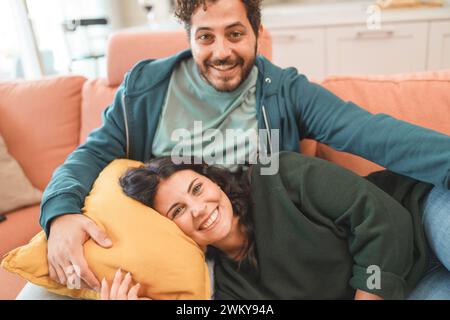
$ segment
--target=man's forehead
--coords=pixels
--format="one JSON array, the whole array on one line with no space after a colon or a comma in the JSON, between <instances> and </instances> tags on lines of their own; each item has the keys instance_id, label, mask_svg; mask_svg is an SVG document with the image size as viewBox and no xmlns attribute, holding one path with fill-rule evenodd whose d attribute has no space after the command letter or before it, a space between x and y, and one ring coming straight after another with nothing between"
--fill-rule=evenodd
<instances>
[{"instance_id":1,"label":"man's forehead","mask_svg":"<svg viewBox=\"0 0 450 320\"><path fill-rule=\"evenodd\" d=\"M193 13L191 21L193 28L208 28L213 29L224 28L236 23L239 22L244 25L248 22L247 19L246 10L244 4L239 0L234 0L226 1L222 0L215 3L209 3L205 11L202 5Z\"/></svg>"}]
</instances>

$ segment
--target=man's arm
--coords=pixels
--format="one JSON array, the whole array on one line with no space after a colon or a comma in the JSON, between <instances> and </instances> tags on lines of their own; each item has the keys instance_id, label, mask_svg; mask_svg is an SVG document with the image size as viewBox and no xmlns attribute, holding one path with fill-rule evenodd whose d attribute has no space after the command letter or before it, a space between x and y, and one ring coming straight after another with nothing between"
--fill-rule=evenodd
<instances>
[{"instance_id":1,"label":"man's arm","mask_svg":"<svg viewBox=\"0 0 450 320\"><path fill-rule=\"evenodd\" d=\"M115 97L113 104L103 112L103 122L102 127L92 132L88 137L87 141L68 156L63 165L57 168L53 175L51 180L44 192L41 207L40 223L48 237L50 232L50 222L57 217L69 213L81 213L85 198L90 191L95 180L106 165L115 159L126 157L126 138L122 102L122 88L119 88Z\"/></svg>"},{"instance_id":2,"label":"man's arm","mask_svg":"<svg viewBox=\"0 0 450 320\"><path fill-rule=\"evenodd\" d=\"M75 150L55 172L44 193L41 208L40 222L48 237L47 252L49 275L55 281L65 285L72 274L72 270L76 270L78 275L87 286L100 291L100 284L98 280L90 269L84 257L83 244L90 238L103 247L110 247L112 243L104 232L89 218L80 214L86 197L90 191L95 180L103 168L114 159L125 157L127 145L122 102L122 86L116 94L113 104L103 112L103 127L92 132L84 145Z\"/></svg>"},{"instance_id":3,"label":"man's arm","mask_svg":"<svg viewBox=\"0 0 450 320\"><path fill-rule=\"evenodd\" d=\"M339 151L344 151L357 155L374 162L390 170L419 180L450 189L450 136L449 136L396 119L384 114L377 114L373 115L351 102L346 102L321 86L310 82L302 75L296 75L293 79L292 91L294 103L298 108L298 113L300 117L300 133L302 138L311 138L326 144ZM450 117L441 121L450 121Z\"/></svg>"}]
</instances>

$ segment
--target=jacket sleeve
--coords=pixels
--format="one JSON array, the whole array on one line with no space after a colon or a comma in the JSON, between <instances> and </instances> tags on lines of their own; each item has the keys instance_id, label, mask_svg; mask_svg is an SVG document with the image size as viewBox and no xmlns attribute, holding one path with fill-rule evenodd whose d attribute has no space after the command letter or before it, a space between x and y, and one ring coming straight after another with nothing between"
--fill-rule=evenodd
<instances>
[{"instance_id":1,"label":"jacket sleeve","mask_svg":"<svg viewBox=\"0 0 450 320\"><path fill-rule=\"evenodd\" d=\"M373 293L388 299L404 299L409 287L405 280L414 262L414 234L413 225L410 213L395 200L371 183L351 172L338 166L320 159L314 159L301 156L302 160L298 157L290 159L293 169L282 175L287 182L288 190L293 188L292 192L298 196L297 202L301 211L312 214L311 219L320 219L322 224L326 225L348 241L349 252L353 259L353 273L349 283L353 288ZM380 288L376 286L370 266L375 266L380 272Z\"/></svg>"},{"instance_id":2,"label":"jacket sleeve","mask_svg":"<svg viewBox=\"0 0 450 320\"><path fill-rule=\"evenodd\" d=\"M374 162L394 172L442 187L450 190L450 136L443 134L399 120L385 114L372 114L353 103L344 101L320 85L309 82L305 76L296 74L292 77L291 84L292 103L296 106L299 119L300 137L313 139L321 142L339 151L344 151L357 155Z\"/></svg>"},{"instance_id":3,"label":"jacket sleeve","mask_svg":"<svg viewBox=\"0 0 450 320\"><path fill-rule=\"evenodd\" d=\"M40 223L45 232L49 236L49 226L52 219L61 215L70 213L74 214L81 213L85 198L90 191L95 180L104 167L106 167L114 159L126 157L126 137L122 101L123 88L121 85L116 94L113 103L102 113L102 126L91 133L84 144L80 146L68 156L64 163L54 172L51 180L44 192L41 204Z\"/></svg>"}]
</instances>

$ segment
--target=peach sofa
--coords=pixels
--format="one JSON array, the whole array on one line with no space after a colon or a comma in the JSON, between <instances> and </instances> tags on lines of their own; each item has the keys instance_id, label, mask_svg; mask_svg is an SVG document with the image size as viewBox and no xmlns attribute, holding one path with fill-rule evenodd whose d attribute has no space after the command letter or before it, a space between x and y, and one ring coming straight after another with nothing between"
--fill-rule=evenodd
<instances>
[{"instance_id":1,"label":"peach sofa","mask_svg":"<svg viewBox=\"0 0 450 320\"><path fill-rule=\"evenodd\" d=\"M77 76L64 76L34 81L0 83L0 132L4 138L10 154L20 163L30 181L40 190L44 189L56 167L63 163L66 156L85 140L89 132L101 124L101 111L112 101L114 94L126 71L136 62L145 58L155 58L169 55L187 47L188 43L182 31L155 33L151 32L129 33L117 33L110 38L108 52L108 75L106 79L87 79ZM389 76L365 77L344 76L327 78L321 84L344 99L353 101L374 113L383 112L405 120L450 134L450 70L435 72ZM6 222L0 223L0 256L12 249L25 243L41 229L38 223L39 205L8 213ZM340 164L360 174L366 174L379 168L372 163L357 157L334 151L327 147L312 141L302 141L302 149L304 153L317 156ZM0 299L13 299L25 284L23 280L0 269ZM269 33L265 33L261 41L261 53L271 59L271 42Z\"/></svg>"}]
</instances>

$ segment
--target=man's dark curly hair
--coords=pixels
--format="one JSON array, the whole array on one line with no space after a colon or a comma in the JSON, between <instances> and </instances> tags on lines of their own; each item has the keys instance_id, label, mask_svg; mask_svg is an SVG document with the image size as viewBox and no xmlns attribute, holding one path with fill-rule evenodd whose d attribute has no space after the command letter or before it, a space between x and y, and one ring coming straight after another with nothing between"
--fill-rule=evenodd
<instances>
[{"instance_id":1,"label":"man's dark curly hair","mask_svg":"<svg viewBox=\"0 0 450 320\"><path fill-rule=\"evenodd\" d=\"M191 28L191 18L194 12L201 6L202 6L204 10L207 10L207 3L215 3L221 0L176 0L176 6L175 15L184 25L189 35ZM257 38L259 34L259 28L261 24L261 4L262 0L241 0L244 5L246 9L248 19Z\"/></svg>"}]
</instances>

